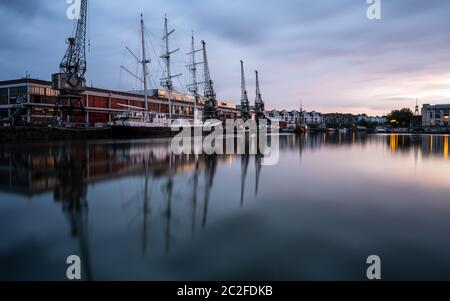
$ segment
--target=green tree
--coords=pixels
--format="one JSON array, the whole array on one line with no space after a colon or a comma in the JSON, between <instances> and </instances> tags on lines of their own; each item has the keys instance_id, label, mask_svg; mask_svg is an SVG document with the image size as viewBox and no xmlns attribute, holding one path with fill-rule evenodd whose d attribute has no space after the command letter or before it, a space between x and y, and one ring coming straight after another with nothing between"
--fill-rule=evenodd
<instances>
[{"instance_id":1,"label":"green tree","mask_svg":"<svg viewBox=\"0 0 450 301\"><path fill-rule=\"evenodd\" d=\"M405 126L409 126L411 123L414 114L413 113L411 109L407 108L403 108L400 110L393 110L387 117L389 123L394 125Z\"/></svg>"}]
</instances>

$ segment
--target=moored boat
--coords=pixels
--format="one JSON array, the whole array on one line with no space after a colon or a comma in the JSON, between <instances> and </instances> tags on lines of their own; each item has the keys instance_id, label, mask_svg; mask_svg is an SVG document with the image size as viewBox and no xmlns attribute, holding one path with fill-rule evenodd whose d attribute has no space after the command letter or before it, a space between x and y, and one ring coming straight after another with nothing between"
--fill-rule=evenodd
<instances>
[{"instance_id":1,"label":"moored boat","mask_svg":"<svg viewBox=\"0 0 450 301\"><path fill-rule=\"evenodd\" d=\"M173 131L170 122L164 114L149 114L145 112L130 111L119 114L111 125L113 138L127 138L144 137L148 138L155 137L170 137L179 133L179 131Z\"/></svg>"},{"instance_id":2,"label":"moored boat","mask_svg":"<svg viewBox=\"0 0 450 301\"><path fill-rule=\"evenodd\" d=\"M383 127L376 127L375 132L376 133L382 133L380 134L384 133L388 133L388 132L387 128Z\"/></svg>"}]
</instances>

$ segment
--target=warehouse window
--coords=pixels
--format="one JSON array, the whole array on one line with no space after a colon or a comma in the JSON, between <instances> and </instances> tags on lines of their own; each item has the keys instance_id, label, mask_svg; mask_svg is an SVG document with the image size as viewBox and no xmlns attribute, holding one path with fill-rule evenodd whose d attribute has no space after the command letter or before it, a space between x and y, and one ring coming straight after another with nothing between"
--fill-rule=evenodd
<instances>
[{"instance_id":1,"label":"warehouse window","mask_svg":"<svg viewBox=\"0 0 450 301\"><path fill-rule=\"evenodd\" d=\"M18 87L18 95L22 96L27 94L27 87L25 86L21 87Z\"/></svg>"},{"instance_id":2,"label":"warehouse window","mask_svg":"<svg viewBox=\"0 0 450 301\"><path fill-rule=\"evenodd\" d=\"M440 111L436 111L435 116L436 119L440 119L441 117L441 112Z\"/></svg>"},{"instance_id":3,"label":"warehouse window","mask_svg":"<svg viewBox=\"0 0 450 301\"><path fill-rule=\"evenodd\" d=\"M16 87L12 87L14 88L10 88L10 96L13 97L18 95L18 88Z\"/></svg>"},{"instance_id":4,"label":"warehouse window","mask_svg":"<svg viewBox=\"0 0 450 301\"><path fill-rule=\"evenodd\" d=\"M4 88L0 89L0 104L8 104L8 90L7 88Z\"/></svg>"},{"instance_id":5,"label":"warehouse window","mask_svg":"<svg viewBox=\"0 0 450 301\"><path fill-rule=\"evenodd\" d=\"M4 109L0 109L0 118L3 118L1 119L9 117L8 112L8 110Z\"/></svg>"},{"instance_id":6,"label":"warehouse window","mask_svg":"<svg viewBox=\"0 0 450 301\"><path fill-rule=\"evenodd\" d=\"M10 96L12 97L17 96L21 96L27 94L27 87L25 86L21 87L16 87L10 88Z\"/></svg>"}]
</instances>

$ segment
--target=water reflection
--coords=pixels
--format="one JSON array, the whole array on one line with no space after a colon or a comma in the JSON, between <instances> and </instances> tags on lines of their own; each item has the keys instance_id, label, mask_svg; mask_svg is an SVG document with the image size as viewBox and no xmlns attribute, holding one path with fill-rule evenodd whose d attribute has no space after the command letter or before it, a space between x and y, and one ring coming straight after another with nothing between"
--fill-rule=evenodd
<instances>
[{"instance_id":1,"label":"water reflection","mask_svg":"<svg viewBox=\"0 0 450 301\"><path fill-rule=\"evenodd\" d=\"M247 154L245 154L241 156L241 170L242 168L241 175L241 200L240 202L242 208L244 204L245 187L248 170L248 169L250 161L250 156Z\"/></svg>"},{"instance_id":2,"label":"water reflection","mask_svg":"<svg viewBox=\"0 0 450 301\"><path fill-rule=\"evenodd\" d=\"M386 140L392 153L408 153L412 151L417 155L420 154L425 157L429 157L440 158L447 160L449 152L449 136L447 135L439 136L441 135L429 135L425 136L413 135L404 135L393 134L389 135L386 135Z\"/></svg>"},{"instance_id":3,"label":"water reflection","mask_svg":"<svg viewBox=\"0 0 450 301\"><path fill-rule=\"evenodd\" d=\"M198 186L198 178L201 171L210 173L211 179L207 182L214 183L214 169L217 164L226 164L235 160L234 156L219 155L215 156L199 156L193 155L173 156L169 154L169 143L164 141L159 143L140 142L110 143L79 143L61 144L5 145L0 146L0 157L1 171L0 190L30 196L52 190L57 201L84 199L89 184L137 174L159 177L166 177L169 189L172 175L192 172ZM377 136L377 140L385 138L387 147L394 153L415 151L417 148L424 157L448 158L449 148L449 136L420 136L391 134L393 135ZM339 135L319 134L321 135L291 136L280 136L280 143L281 152L293 150L298 150L301 156L305 149L312 150L327 147L343 147L355 144L363 146L369 143L374 143L374 139L369 139L370 135ZM244 178L248 168L250 155L242 155L241 161ZM261 154L255 157L255 164L260 174L261 160Z\"/></svg>"},{"instance_id":4,"label":"water reflection","mask_svg":"<svg viewBox=\"0 0 450 301\"><path fill-rule=\"evenodd\" d=\"M250 155L248 148L245 155L189 155L175 156L169 151L170 140L146 141L48 143L36 144L5 144L0 147L0 191L17 197L18 201L51 195L54 204L60 207L69 228L67 238L77 238L78 249L68 248L68 252L78 253L82 258L84 279L115 279L120 271L113 272L103 267L100 252L114 252L126 254L119 270L131 269L135 278L165 279L163 275L173 273L172 279L192 272L174 272L172 267L149 275L149 263L157 267L169 257L179 255L183 247L205 235L209 226L221 233L217 228L225 217L241 214L249 214L248 210L266 206L264 202L276 202L276 194L300 201L312 196L325 197L324 192L314 191L308 183L313 177L321 180L314 185L320 190L322 184L338 196L343 186L340 179L328 177L330 166L341 164L334 151L362 152L367 148L374 154L388 149L390 156L414 154L416 162L421 159L448 160L448 136L383 135L385 136L330 134L321 134L300 136L288 135L280 137L281 160L279 165L272 167L262 167L262 155ZM115 249L104 249L92 237L93 233L98 240L104 236L117 235ZM139 249L143 262L133 256L132 246L128 245L135 232L139 233ZM130 233L123 234L124 226L119 222L123 218L133 225L137 214L140 226L131 227ZM331 159L325 162L314 161L312 155L326 152ZM25 279L24 274L1 275L5 279ZM118 212L110 207L116 202L127 205ZM65 274L43 274L43 278L63 278ZM123 186L125 197L109 191ZM8 254L10 245L1 245L0 254ZM109 204L98 202L104 195L108 195ZM19 237L24 234L19 230L12 230L12 235ZM272 214L271 218L283 220L285 215ZM357 181L356 176L348 172L347 179ZM295 275L294 271L288 271L283 276ZM21 209L14 209L17 216L22 214ZM295 238L298 233L293 232L290 237ZM200 279L209 279L205 273ZM248 188L254 185L254 193ZM130 211L127 206L135 208ZM96 210L90 210L95 205Z\"/></svg>"}]
</instances>

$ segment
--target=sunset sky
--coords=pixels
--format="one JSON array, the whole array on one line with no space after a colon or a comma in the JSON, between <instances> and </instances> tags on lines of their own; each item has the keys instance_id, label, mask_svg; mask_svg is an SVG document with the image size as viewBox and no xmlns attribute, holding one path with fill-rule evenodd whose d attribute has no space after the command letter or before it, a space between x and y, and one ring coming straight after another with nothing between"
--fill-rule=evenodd
<instances>
[{"instance_id":1,"label":"sunset sky","mask_svg":"<svg viewBox=\"0 0 450 301\"><path fill-rule=\"evenodd\" d=\"M130 90L140 88L133 79L120 69L121 64L138 72L136 63L124 50L126 45L139 55L139 14L144 13L148 35L147 43L152 61L152 87L159 83L162 70L158 57L161 53L163 18L167 12L171 28L176 30L172 40L172 48L181 48L173 57L174 73L184 73L183 77L175 81L178 91L184 92L189 79L185 65L187 64L191 29L195 34L199 46L202 39L207 42L211 72L219 98L237 103L240 99L240 58L246 62L247 84L250 97L254 101L254 69L260 70L262 95L268 109L298 109L302 98L305 109L332 112L366 113L373 115L385 114L396 107L414 107L416 97L422 103L450 103L450 0L382 0L382 20L369 20L366 15L368 5L365 0L168 0L97 0L89 2L89 19L88 34L90 42L87 81L95 86L110 89ZM0 80L24 77L27 71L32 77L49 80L52 73L56 72L66 49L65 39L72 34L74 23L66 18L66 0L0 0Z\"/></svg>"}]
</instances>

